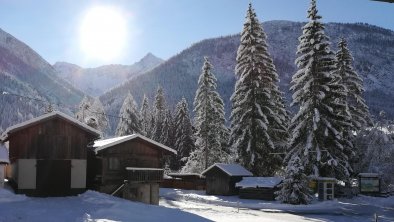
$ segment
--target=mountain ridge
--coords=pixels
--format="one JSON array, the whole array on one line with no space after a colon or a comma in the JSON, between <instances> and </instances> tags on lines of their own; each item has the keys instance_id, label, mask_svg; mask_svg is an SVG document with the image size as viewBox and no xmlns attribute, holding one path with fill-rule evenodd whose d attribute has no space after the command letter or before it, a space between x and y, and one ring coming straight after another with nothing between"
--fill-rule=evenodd
<instances>
[{"instance_id":1,"label":"mountain ridge","mask_svg":"<svg viewBox=\"0 0 394 222\"><path fill-rule=\"evenodd\" d=\"M113 64L106 65L90 68L84 68L72 63L64 62L57 62L53 65L59 76L67 81L74 86L80 89L87 94L93 96L98 96L127 80L148 71L162 63L164 60L155 56L149 52L137 62L131 65Z\"/></svg>"}]
</instances>

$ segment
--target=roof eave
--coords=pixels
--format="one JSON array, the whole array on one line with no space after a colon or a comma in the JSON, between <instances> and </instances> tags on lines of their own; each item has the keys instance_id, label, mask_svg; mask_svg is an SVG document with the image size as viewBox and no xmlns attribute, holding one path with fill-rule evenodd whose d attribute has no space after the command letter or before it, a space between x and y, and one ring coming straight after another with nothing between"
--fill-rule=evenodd
<instances>
[{"instance_id":1,"label":"roof eave","mask_svg":"<svg viewBox=\"0 0 394 222\"><path fill-rule=\"evenodd\" d=\"M0 136L0 141L4 142L8 141L10 135L15 132L21 130L30 126L41 122L42 121L48 120L56 117L56 116L70 122L72 124L84 130L96 135L97 136L102 136L102 132L99 131L81 122L77 122L78 120L72 118L72 117L58 111L54 111L54 112L42 115L43 116L36 117L26 121L19 123L7 128L5 132Z\"/></svg>"},{"instance_id":2,"label":"roof eave","mask_svg":"<svg viewBox=\"0 0 394 222\"><path fill-rule=\"evenodd\" d=\"M128 137L125 137L124 139L112 142L102 146L96 147L94 147L94 152L95 150L96 155L101 151L102 151L108 148L119 144L133 139L139 138L155 145L159 147L165 152L171 154L177 154L177 151L157 142L139 134L133 134Z\"/></svg>"}]
</instances>

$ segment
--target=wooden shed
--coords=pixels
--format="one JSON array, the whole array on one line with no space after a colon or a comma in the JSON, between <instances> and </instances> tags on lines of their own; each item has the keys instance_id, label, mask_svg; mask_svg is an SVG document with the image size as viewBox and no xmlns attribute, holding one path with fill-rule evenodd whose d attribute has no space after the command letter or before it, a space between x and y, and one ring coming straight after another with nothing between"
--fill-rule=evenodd
<instances>
[{"instance_id":1,"label":"wooden shed","mask_svg":"<svg viewBox=\"0 0 394 222\"><path fill-rule=\"evenodd\" d=\"M63 113L55 111L8 128L1 136L1 141L9 141L9 150L10 166L8 166L7 177L17 193L23 193L34 196L65 196L84 192L86 188L87 156L87 145L96 139L100 136L100 132Z\"/></svg>"},{"instance_id":2,"label":"wooden shed","mask_svg":"<svg viewBox=\"0 0 394 222\"><path fill-rule=\"evenodd\" d=\"M257 199L273 201L276 197L275 192L279 190L278 186L283 180L283 178L277 177L246 177L236 184L237 185L235 186L240 188L239 193L240 198L245 199Z\"/></svg>"},{"instance_id":3,"label":"wooden shed","mask_svg":"<svg viewBox=\"0 0 394 222\"><path fill-rule=\"evenodd\" d=\"M91 149L95 155L89 157L88 163L89 167L88 175L96 175L89 184L95 189L101 192L112 194L129 199L151 204L158 204L159 198L159 184L163 179L163 174L164 156L169 155L176 154L176 151L164 145L138 134L131 135L102 140L95 141Z\"/></svg>"},{"instance_id":4,"label":"wooden shed","mask_svg":"<svg viewBox=\"0 0 394 222\"><path fill-rule=\"evenodd\" d=\"M216 163L208 168L202 173L206 178L206 193L210 195L234 195L238 193L238 188L235 187L235 184L240 181L245 177L253 176L253 174L240 165L236 164L230 164Z\"/></svg>"},{"instance_id":5,"label":"wooden shed","mask_svg":"<svg viewBox=\"0 0 394 222\"><path fill-rule=\"evenodd\" d=\"M4 184L5 174L5 167L8 163L9 165L9 159L8 150L5 144L0 142L0 189L3 188Z\"/></svg>"}]
</instances>

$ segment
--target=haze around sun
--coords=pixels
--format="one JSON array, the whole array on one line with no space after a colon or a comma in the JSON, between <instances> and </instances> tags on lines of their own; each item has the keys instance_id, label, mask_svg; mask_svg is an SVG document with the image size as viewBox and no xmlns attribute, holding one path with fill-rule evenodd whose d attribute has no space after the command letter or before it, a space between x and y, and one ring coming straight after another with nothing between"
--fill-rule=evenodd
<instances>
[{"instance_id":1,"label":"haze around sun","mask_svg":"<svg viewBox=\"0 0 394 222\"><path fill-rule=\"evenodd\" d=\"M95 60L103 62L109 62L122 56L125 52L128 38L128 22L125 13L116 7L106 6L95 6L87 10L87 11L83 17L79 29L79 44L86 60Z\"/></svg>"}]
</instances>

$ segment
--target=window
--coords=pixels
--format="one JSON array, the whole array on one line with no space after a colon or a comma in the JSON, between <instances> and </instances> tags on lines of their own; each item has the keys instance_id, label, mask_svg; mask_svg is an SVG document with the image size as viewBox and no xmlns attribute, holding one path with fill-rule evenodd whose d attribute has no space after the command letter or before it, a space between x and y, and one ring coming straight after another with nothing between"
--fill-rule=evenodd
<instances>
[{"instance_id":1,"label":"window","mask_svg":"<svg viewBox=\"0 0 394 222\"><path fill-rule=\"evenodd\" d=\"M111 157L109 158L108 159L108 169L111 170L120 170L120 168L121 168L119 159L115 157Z\"/></svg>"}]
</instances>

